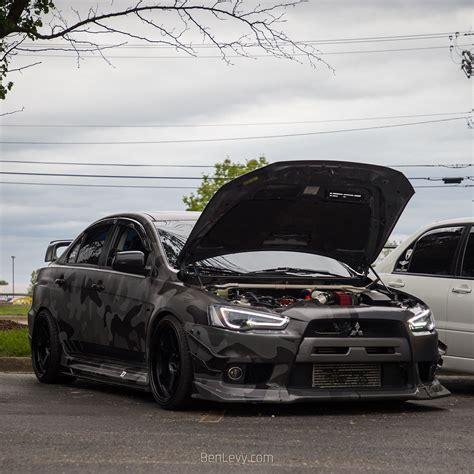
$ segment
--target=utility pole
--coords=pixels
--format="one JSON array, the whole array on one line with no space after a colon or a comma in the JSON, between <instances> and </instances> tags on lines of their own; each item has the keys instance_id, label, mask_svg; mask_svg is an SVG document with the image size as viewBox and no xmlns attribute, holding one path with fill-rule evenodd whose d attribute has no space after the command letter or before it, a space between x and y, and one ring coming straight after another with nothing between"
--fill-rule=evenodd
<instances>
[{"instance_id":1,"label":"utility pole","mask_svg":"<svg viewBox=\"0 0 474 474\"><path fill-rule=\"evenodd\" d=\"M15 294L15 256L11 256L12 262L12 297L14 300Z\"/></svg>"}]
</instances>

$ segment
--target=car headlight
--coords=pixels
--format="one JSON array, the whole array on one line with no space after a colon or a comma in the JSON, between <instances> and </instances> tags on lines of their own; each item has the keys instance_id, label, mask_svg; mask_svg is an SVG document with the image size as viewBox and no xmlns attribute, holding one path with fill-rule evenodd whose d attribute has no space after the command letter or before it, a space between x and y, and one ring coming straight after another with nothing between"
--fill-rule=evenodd
<instances>
[{"instance_id":1,"label":"car headlight","mask_svg":"<svg viewBox=\"0 0 474 474\"><path fill-rule=\"evenodd\" d=\"M422 310L413 317L408 320L409 327L413 333L429 332L433 332L435 328L435 324L432 313L429 309Z\"/></svg>"},{"instance_id":2,"label":"car headlight","mask_svg":"<svg viewBox=\"0 0 474 474\"><path fill-rule=\"evenodd\" d=\"M241 331L255 329L270 329L279 330L283 329L288 325L289 321L288 317L276 314L257 311L250 309L239 308L228 306L213 305L209 307L209 314L212 325L229 329Z\"/></svg>"}]
</instances>

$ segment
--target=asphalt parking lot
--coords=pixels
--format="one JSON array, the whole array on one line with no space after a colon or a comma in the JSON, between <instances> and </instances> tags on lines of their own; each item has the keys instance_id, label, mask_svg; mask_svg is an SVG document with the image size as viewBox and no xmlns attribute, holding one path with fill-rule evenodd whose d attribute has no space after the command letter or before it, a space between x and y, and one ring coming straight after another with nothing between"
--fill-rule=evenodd
<instances>
[{"instance_id":1,"label":"asphalt parking lot","mask_svg":"<svg viewBox=\"0 0 474 474\"><path fill-rule=\"evenodd\" d=\"M39 384L32 374L0 374L0 472L9 472L196 472L229 470L294 472L302 470L359 472L363 471L406 472L436 471L474 472L474 377L446 377L443 382L454 393L451 397L429 402L411 402L400 405L381 403L355 403L307 405L218 405L202 403L185 412L163 411L154 404L151 395L84 382L76 382L69 386Z\"/></svg>"}]
</instances>

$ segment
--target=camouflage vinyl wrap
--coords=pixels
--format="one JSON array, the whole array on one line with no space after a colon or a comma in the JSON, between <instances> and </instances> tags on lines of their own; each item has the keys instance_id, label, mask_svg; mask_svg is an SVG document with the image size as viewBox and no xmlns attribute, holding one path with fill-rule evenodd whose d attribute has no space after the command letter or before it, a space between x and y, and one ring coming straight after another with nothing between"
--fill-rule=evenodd
<instances>
[{"instance_id":1,"label":"camouflage vinyl wrap","mask_svg":"<svg viewBox=\"0 0 474 474\"><path fill-rule=\"evenodd\" d=\"M229 304L226 300L203 288L180 281L175 270L167 265L152 219L145 213L107 217L104 222L128 219L138 224L144 231L151 246L147 263L150 269L149 276L123 274L105 266L67 264L61 259L40 270L29 315L29 332L33 333L37 316L43 311L49 312L57 322L63 353L61 364L64 373L149 390L149 359L153 349L153 335L158 321L165 315L172 314L183 324L194 367L193 397L197 398L230 402L290 402L314 400L371 399L428 399L450 394L434 377L423 380L420 370L422 364L436 366L439 359L437 333L415 336L408 330L407 319L414 314L398 308L325 306L309 302L297 303L282 313L291 319L285 330L256 330L241 332L214 327L209 324L208 309L211 304ZM326 389L312 387L312 365L328 363L379 363L404 369L404 383L366 389ZM317 319L359 322L362 328L371 321L393 321L403 329L401 334L381 338L347 337L332 338L330 342L312 333L309 326ZM389 338L394 353L366 354L364 345L385 347ZM244 379L237 384L227 377L228 368L239 366L245 373ZM333 347L348 347L347 353L319 354L314 348L329 345ZM100 291L92 289L94 284L100 286Z\"/></svg>"}]
</instances>

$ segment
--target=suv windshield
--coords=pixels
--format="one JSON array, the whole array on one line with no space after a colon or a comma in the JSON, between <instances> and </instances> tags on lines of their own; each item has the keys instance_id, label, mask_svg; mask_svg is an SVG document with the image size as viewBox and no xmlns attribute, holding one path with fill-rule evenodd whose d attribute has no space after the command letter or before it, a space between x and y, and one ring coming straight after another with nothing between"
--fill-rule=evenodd
<instances>
[{"instance_id":1,"label":"suv windshield","mask_svg":"<svg viewBox=\"0 0 474 474\"><path fill-rule=\"evenodd\" d=\"M349 268L338 261L327 257L312 254L289 251L253 251L248 252L229 254L202 260L195 263L196 267L205 271L214 271L224 273L265 273L306 274L318 274L345 277L350 277L355 275ZM170 220L155 222L166 257L171 267L177 269L177 258L187 239L196 221L187 221Z\"/></svg>"}]
</instances>

